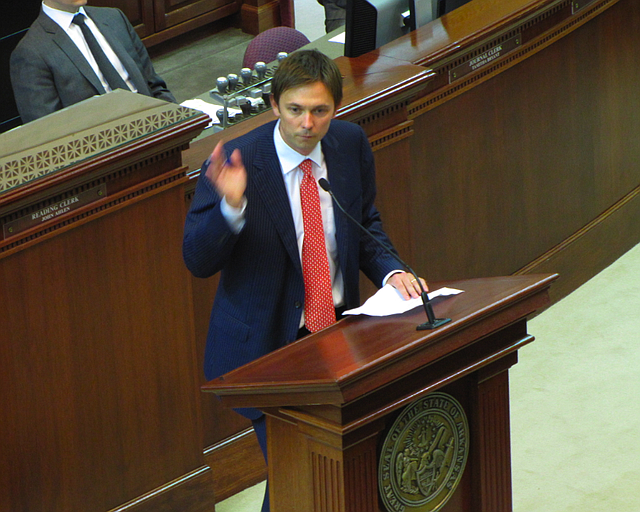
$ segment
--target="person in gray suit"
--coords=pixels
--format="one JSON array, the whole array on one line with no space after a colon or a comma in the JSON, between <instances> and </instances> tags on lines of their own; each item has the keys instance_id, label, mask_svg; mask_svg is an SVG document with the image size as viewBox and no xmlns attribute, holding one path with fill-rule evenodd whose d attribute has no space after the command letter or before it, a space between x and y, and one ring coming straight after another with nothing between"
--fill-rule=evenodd
<instances>
[{"instance_id":1,"label":"person in gray suit","mask_svg":"<svg viewBox=\"0 0 640 512\"><path fill-rule=\"evenodd\" d=\"M12 87L19 113L24 123L31 121L99 94L103 94L111 90L88 46L80 27L73 22L73 17L79 13L86 15L85 22L94 34L104 53L131 91L172 102L177 102L164 81L156 74L146 49L125 15L119 9L100 7L85 7L87 0L43 0L41 12L11 55L10 66Z\"/></svg>"}]
</instances>

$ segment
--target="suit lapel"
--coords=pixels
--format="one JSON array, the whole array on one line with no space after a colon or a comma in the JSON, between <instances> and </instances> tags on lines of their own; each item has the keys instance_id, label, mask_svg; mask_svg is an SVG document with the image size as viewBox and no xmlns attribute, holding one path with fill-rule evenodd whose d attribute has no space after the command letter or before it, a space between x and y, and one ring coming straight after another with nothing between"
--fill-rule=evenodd
<instances>
[{"instance_id":1,"label":"suit lapel","mask_svg":"<svg viewBox=\"0 0 640 512\"><path fill-rule=\"evenodd\" d=\"M82 53L61 27L42 11L38 18L44 31L50 35L52 40L70 60L78 70L92 85L96 90L96 94L102 94L105 92L101 82Z\"/></svg>"},{"instance_id":2,"label":"suit lapel","mask_svg":"<svg viewBox=\"0 0 640 512\"><path fill-rule=\"evenodd\" d=\"M272 132L268 130L268 134L259 146L253 165L255 172L254 178L258 196L262 200L269 215L278 232L295 268L302 274L302 269L295 231L289 200L284 183L282 172L273 142Z\"/></svg>"}]
</instances>

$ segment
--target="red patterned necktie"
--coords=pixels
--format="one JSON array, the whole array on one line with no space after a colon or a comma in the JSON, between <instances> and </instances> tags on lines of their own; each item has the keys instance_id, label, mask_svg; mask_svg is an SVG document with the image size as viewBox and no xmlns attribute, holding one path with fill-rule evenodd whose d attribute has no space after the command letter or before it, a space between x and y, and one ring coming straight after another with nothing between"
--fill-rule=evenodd
<instances>
[{"instance_id":1,"label":"red patterned necktie","mask_svg":"<svg viewBox=\"0 0 640 512\"><path fill-rule=\"evenodd\" d=\"M300 187L301 204L303 217L304 235L302 254L302 261L305 290L305 325L309 331L314 332L333 324L336 320L333 302L330 272L326 248L324 231L317 184L312 174L312 162L309 158L301 163L299 167L303 172L303 176Z\"/></svg>"}]
</instances>

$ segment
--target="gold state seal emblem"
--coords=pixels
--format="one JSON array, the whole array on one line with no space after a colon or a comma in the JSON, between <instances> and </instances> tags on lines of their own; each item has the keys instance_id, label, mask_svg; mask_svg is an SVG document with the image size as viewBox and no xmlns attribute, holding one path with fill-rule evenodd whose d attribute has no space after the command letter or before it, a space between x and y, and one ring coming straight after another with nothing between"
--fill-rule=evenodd
<instances>
[{"instance_id":1,"label":"gold state seal emblem","mask_svg":"<svg viewBox=\"0 0 640 512\"><path fill-rule=\"evenodd\" d=\"M378 472L380 494L387 512L434 512L442 508L453 493L460 481L465 467L469 449L468 442L468 424L466 416L460 404L451 395L435 392L414 402L405 409L396 420L385 439L380 456Z\"/></svg>"}]
</instances>

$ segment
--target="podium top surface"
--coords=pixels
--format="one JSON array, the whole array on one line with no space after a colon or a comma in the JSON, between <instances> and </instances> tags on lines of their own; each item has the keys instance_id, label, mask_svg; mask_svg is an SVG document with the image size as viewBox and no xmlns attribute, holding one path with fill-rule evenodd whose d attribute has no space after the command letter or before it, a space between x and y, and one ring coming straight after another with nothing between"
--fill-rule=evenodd
<instances>
[{"instance_id":1,"label":"podium top surface","mask_svg":"<svg viewBox=\"0 0 640 512\"><path fill-rule=\"evenodd\" d=\"M503 327L522 319L550 303L547 290L558 274L544 274L474 279L430 284L431 289L447 286L464 290L460 295L434 299L433 304L437 317L450 317L452 322L432 331L417 331L416 326L425 321L425 312L421 307L403 314L384 317L349 317L320 332L312 334L233 371L204 385L202 390L217 394L230 406L281 406L306 404L311 396L320 403L340 405L370 392L395 380L406 374L454 352ZM234 403L234 397L240 398L241 402Z\"/></svg>"}]
</instances>

